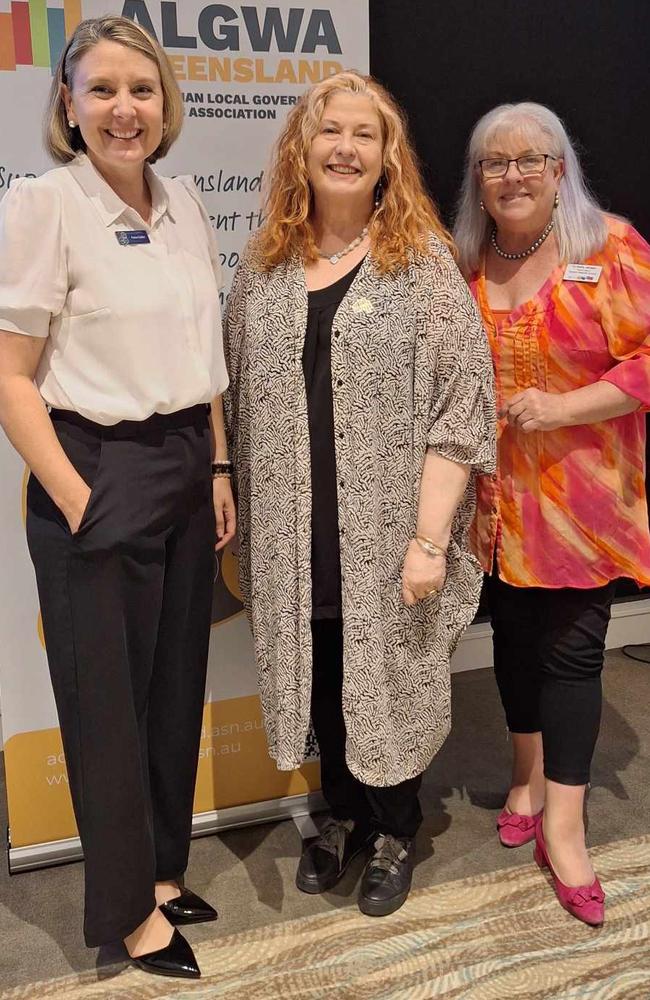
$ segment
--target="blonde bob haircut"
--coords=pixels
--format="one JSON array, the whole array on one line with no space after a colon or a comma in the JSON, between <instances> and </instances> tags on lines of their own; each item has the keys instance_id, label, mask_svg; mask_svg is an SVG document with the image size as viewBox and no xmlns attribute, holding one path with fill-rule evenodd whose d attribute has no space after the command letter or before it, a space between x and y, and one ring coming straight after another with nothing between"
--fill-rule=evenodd
<instances>
[{"instance_id":1,"label":"blonde bob haircut","mask_svg":"<svg viewBox=\"0 0 650 1000\"><path fill-rule=\"evenodd\" d=\"M164 51L153 37L131 19L119 16L109 15L82 21L77 27L62 53L53 76L44 123L44 141L47 150L55 161L63 163L71 161L80 152L84 152L86 147L79 128L70 129L62 93L62 84L73 90L75 70L83 55L103 40L117 43L143 54L157 66L161 82L163 97L163 122L166 127L158 147L147 159L152 164L166 154L180 134L183 121L183 103L181 94L169 61Z\"/></svg>"},{"instance_id":2,"label":"blonde bob haircut","mask_svg":"<svg viewBox=\"0 0 650 1000\"><path fill-rule=\"evenodd\" d=\"M327 101L335 94L340 92L356 94L371 99L381 122L383 150L382 154L381 199L370 220L369 231L372 257L381 273L394 272L407 266L414 253L429 254L428 239L432 232L453 251L452 238L440 221L436 208L424 189L415 153L409 140L404 116L391 95L373 78L346 70L321 81L304 94L289 115L274 150L264 207L265 220L254 241L254 256L259 267L267 271L296 254L305 262L317 261L318 255L312 223L313 195L308 175L307 158L311 142L317 134Z\"/></svg>"},{"instance_id":3,"label":"blonde bob haircut","mask_svg":"<svg viewBox=\"0 0 650 1000\"><path fill-rule=\"evenodd\" d=\"M563 161L564 170L559 185L558 204L553 213L554 225L561 261L582 262L603 247L607 239L608 231L604 213L587 187L576 151L560 118L546 106L531 102L523 102L515 104L501 104L485 114L474 127L468 143L464 175L458 206L454 235L458 248L461 268L466 275L474 273L478 268L494 222L486 211L481 210L481 189L478 160L489 154L490 147L514 135L540 152L548 153Z\"/></svg>"}]
</instances>

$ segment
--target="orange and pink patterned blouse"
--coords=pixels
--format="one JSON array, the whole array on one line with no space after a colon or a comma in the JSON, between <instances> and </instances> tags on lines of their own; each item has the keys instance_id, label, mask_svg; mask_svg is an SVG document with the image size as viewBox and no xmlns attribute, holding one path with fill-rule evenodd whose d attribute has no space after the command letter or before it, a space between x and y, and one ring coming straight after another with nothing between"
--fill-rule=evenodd
<instances>
[{"instance_id":1,"label":"orange and pink patterned blouse","mask_svg":"<svg viewBox=\"0 0 650 1000\"><path fill-rule=\"evenodd\" d=\"M555 269L535 296L506 316L493 313L488 303L483 269L469 282L488 333L496 371L497 409L514 394L529 387L559 394L604 379L640 401L640 409L627 415L596 423L526 434L498 418L498 470L495 476L481 476L478 482L477 513L472 529L472 545L486 573L492 571L495 559L500 579L515 586L594 588L622 575L650 585L650 537L645 490L645 410L650 408L650 247L629 223L608 217L609 236L605 247L584 263L603 267L597 284L565 280L566 263Z\"/></svg>"}]
</instances>

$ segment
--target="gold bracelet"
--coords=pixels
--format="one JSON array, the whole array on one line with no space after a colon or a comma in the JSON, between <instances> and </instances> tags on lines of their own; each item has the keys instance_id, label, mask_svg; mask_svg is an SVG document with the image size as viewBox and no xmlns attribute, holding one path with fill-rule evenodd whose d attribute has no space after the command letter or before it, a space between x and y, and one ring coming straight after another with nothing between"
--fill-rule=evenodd
<instances>
[{"instance_id":1,"label":"gold bracelet","mask_svg":"<svg viewBox=\"0 0 650 1000\"><path fill-rule=\"evenodd\" d=\"M416 542L422 550L432 557L447 557L447 550L443 548L426 536L418 534L414 537Z\"/></svg>"}]
</instances>

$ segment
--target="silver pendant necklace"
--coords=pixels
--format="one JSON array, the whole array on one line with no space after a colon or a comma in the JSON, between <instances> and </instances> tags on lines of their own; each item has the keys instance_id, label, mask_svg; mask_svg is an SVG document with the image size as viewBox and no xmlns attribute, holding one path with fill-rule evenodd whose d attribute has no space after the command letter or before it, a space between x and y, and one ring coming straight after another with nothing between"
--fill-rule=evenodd
<instances>
[{"instance_id":1,"label":"silver pendant necklace","mask_svg":"<svg viewBox=\"0 0 650 1000\"><path fill-rule=\"evenodd\" d=\"M498 246L496 238L496 225L492 230L490 238L492 246L497 254L501 257L508 260L518 260L526 258L535 252L543 243L551 232L554 226L554 221L552 218L540 235L528 249L517 253L508 253L504 251Z\"/></svg>"},{"instance_id":2,"label":"silver pendant necklace","mask_svg":"<svg viewBox=\"0 0 650 1000\"><path fill-rule=\"evenodd\" d=\"M333 265L337 264L339 260L357 247L364 240L368 233L368 226L365 226L360 235L344 248L341 250L333 254L326 253L317 248L319 258L326 259Z\"/></svg>"}]
</instances>

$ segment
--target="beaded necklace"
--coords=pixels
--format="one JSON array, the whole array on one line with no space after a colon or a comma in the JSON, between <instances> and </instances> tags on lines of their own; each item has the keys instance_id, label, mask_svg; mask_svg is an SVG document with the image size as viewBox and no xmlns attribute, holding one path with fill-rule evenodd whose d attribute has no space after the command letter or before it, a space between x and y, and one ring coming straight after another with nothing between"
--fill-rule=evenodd
<instances>
[{"instance_id":1,"label":"beaded necklace","mask_svg":"<svg viewBox=\"0 0 650 1000\"><path fill-rule=\"evenodd\" d=\"M351 243L341 250L332 254L326 253L318 249L318 255L320 258L327 259L333 265L337 264L340 259L358 246L368 234L368 226L365 226L360 235L351 242Z\"/></svg>"},{"instance_id":2,"label":"beaded necklace","mask_svg":"<svg viewBox=\"0 0 650 1000\"><path fill-rule=\"evenodd\" d=\"M535 252L542 244L550 234L554 226L554 221L552 218L540 235L528 249L517 253L508 253L502 250L498 245L496 239L496 225L492 230L490 238L491 243L496 253L501 257L508 260L518 260L526 258Z\"/></svg>"}]
</instances>

